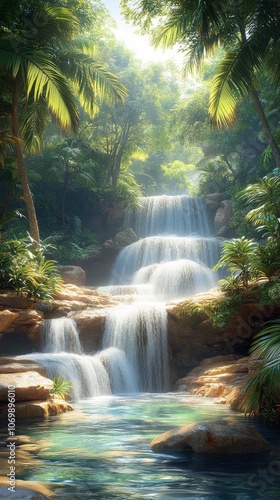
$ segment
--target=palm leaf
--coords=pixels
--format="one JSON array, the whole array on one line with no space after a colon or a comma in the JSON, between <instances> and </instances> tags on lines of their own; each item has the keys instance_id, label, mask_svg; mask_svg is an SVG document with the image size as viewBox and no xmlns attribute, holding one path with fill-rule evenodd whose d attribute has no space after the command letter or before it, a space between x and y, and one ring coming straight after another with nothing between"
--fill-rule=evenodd
<instances>
[{"instance_id":1,"label":"palm leaf","mask_svg":"<svg viewBox=\"0 0 280 500\"><path fill-rule=\"evenodd\" d=\"M11 71L13 78L16 78L20 70L24 76L24 81L26 81L26 90L27 100L30 95L36 103L43 95L46 99L50 110L63 129L71 128L77 131L78 121L77 104L72 94L71 89L66 79L55 64L50 59L48 55L40 51L33 51L21 43L16 43L9 40L0 40L0 66L5 69Z\"/></svg>"},{"instance_id":2,"label":"palm leaf","mask_svg":"<svg viewBox=\"0 0 280 500\"><path fill-rule=\"evenodd\" d=\"M259 53L249 41L237 48L227 53L223 59L219 66L211 88L209 104L209 112L213 123L219 127L224 126L228 127L234 123L236 116L236 101L237 95L243 96L247 94L254 82L254 70L261 68L261 58Z\"/></svg>"}]
</instances>

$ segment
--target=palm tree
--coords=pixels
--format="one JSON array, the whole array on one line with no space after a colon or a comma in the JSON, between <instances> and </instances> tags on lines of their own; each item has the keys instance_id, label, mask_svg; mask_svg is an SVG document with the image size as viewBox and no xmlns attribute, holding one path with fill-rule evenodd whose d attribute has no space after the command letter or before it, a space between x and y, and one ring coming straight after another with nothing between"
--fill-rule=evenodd
<instances>
[{"instance_id":1,"label":"palm tree","mask_svg":"<svg viewBox=\"0 0 280 500\"><path fill-rule=\"evenodd\" d=\"M268 2L264 0L241 0L237 2L230 0L211 0L201 1L175 0L171 2L159 2L154 5L149 2L142 2L140 6L131 0L122 0L123 11L126 17L136 24L140 24L144 30L152 31L152 37L154 46L171 47L177 44L186 57L185 62L185 71L199 67L206 57L210 56L220 45L232 48L226 49L214 78L210 97L209 110L212 122L218 126L229 126L233 124L236 116L236 107L237 97L250 94L257 112L268 143L278 167L280 167L280 151L271 130L256 89L257 75L267 65L277 87L280 77L280 41L279 20L280 4L279 0ZM152 20L156 16L158 20L157 27L153 28Z\"/></svg>"},{"instance_id":2,"label":"palm tree","mask_svg":"<svg viewBox=\"0 0 280 500\"><path fill-rule=\"evenodd\" d=\"M73 39L78 27L78 20L69 9L56 7L46 7L38 13L32 13L43 18L44 23L30 33L25 31L13 33L10 29L2 32L0 40L0 66L9 81L9 85L4 88L7 95L9 88L11 93L11 114L12 134L16 138L15 145L16 159L24 198L26 205L31 237L37 245L40 241L38 224L33 200L24 163L24 151L37 151L42 144L47 112L49 112L62 130L76 132L78 128L78 101L92 117L97 110L98 100L110 100L117 99L123 101L127 91L118 81L116 77L107 71L95 60L93 44L87 40Z\"/></svg>"}]
</instances>

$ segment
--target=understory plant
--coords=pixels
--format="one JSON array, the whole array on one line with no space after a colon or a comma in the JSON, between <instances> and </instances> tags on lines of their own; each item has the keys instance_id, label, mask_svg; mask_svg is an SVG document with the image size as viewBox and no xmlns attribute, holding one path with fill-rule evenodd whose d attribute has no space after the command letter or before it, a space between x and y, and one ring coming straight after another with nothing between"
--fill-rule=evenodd
<instances>
[{"instance_id":1,"label":"understory plant","mask_svg":"<svg viewBox=\"0 0 280 500\"><path fill-rule=\"evenodd\" d=\"M254 416L261 416L265 421L280 424L280 319L277 319L275 323L271 323L263 330L257 334L251 348L251 352L256 358L261 359L261 364L257 371L252 375L244 388L245 393L243 406L245 413Z\"/></svg>"},{"instance_id":2,"label":"understory plant","mask_svg":"<svg viewBox=\"0 0 280 500\"><path fill-rule=\"evenodd\" d=\"M97 246L97 240L95 234L86 228L83 227L81 220L78 216L74 216L71 220L67 221L67 231L55 232L43 241L46 248L46 255L57 262L62 265L67 265L75 263L77 261L85 260L98 253Z\"/></svg>"},{"instance_id":3,"label":"understory plant","mask_svg":"<svg viewBox=\"0 0 280 500\"><path fill-rule=\"evenodd\" d=\"M10 289L22 294L31 299L48 302L52 300L54 293L60 289L61 282L61 278L54 261L45 259L42 248L34 248L32 239L30 238L8 240L0 244L0 289Z\"/></svg>"},{"instance_id":4,"label":"understory plant","mask_svg":"<svg viewBox=\"0 0 280 500\"><path fill-rule=\"evenodd\" d=\"M235 278L235 282L240 281L244 289L248 289L249 280L255 275L255 269L253 265L253 257L256 247L255 241L244 238L246 237L242 237L231 241L227 241L222 244L222 249L221 256L217 264L213 268L214 272L222 268L227 268Z\"/></svg>"},{"instance_id":5,"label":"understory plant","mask_svg":"<svg viewBox=\"0 0 280 500\"><path fill-rule=\"evenodd\" d=\"M51 389L50 394L59 396L61 398L65 400L70 398L71 397L69 391L70 390L72 389L72 385L67 381L63 380L59 375L58 377L54 377L53 382L53 388Z\"/></svg>"}]
</instances>

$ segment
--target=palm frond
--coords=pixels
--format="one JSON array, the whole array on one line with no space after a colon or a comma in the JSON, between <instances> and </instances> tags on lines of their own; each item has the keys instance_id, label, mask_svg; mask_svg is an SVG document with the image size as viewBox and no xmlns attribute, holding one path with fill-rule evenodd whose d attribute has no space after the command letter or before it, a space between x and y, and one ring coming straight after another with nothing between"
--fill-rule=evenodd
<instances>
[{"instance_id":1,"label":"palm frond","mask_svg":"<svg viewBox=\"0 0 280 500\"><path fill-rule=\"evenodd\" d=\"M209 106L209 112L213 123L219 127L223 126L228 127L234 123L236 115L236 99L238 95L245 96L253 85L254 69L260 69L261 65L261 59L259 53L251 43L247 42L239 47L227 53L220 64L213 82L210 95Z\"/></svg>"},{"instance_id":2,"label":"palm frond","mask_svg":"<svg viewBox=\"0 0 280 500\"><path fill-rule=\"evenodd\" d=\"M27 100L30 95L36 103L43 95L46 99L50 110L63 129L71 128L77 131L78 121L78 115L76 102L72 95L71 88L66 79L58 68L50 59L47 54L40 51L34 51L21 43L16 43L9 40L0 40L0 66L11 72L15 79L21 70L26 77L27 86L26 87Z\"/></svg>"},{"instance_id":3,"label":"palm frond","mask_svg":"<svg viewBox=\"0 0 280 500\"><path fill-rule=\"evenodd\" d=\"M41 148L44 142L43 137L44 132L47 121L47 104L44 96L41 96L36 103L30 96L25 106L24 105L22 109L21 122L21 136L24 142L24 148L26 152L37 153Z\"/></svg>"}]
</instances>

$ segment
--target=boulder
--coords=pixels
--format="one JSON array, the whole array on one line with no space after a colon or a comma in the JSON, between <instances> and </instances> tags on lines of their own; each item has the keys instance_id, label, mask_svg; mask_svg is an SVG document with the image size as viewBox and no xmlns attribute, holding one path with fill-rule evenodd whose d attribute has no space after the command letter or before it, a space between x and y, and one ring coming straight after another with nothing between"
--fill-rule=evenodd
<instances>
[{"instance_id":1,"label":"boulder","mask_svg":"<svg viewBox=\"0 0 280 500\"><path fill-rule=\"evenodd\" d=\"M15 373L31 371L34 371L38 373L43 376L46 376L46 369L36 363L32 360L19 360L14 358L6 357L0 357L0 374Z\"/></svg>"},{"instance_id":2,"label":"boulder","mask_svg":"<svg viewBox=\"0 0 280 500\"><path fill-rule=\"evenodd\" d=\"M211 193L206 195L206 202L207 200L219 203L224 200L225 200L226 196L225 193L215 192L216 193Z\"/></svg>"},{"instance_id":3,"label":"boulder","mask_svg":"<svg viewBox=\"0 0 280 500\"><path fill-rule=\"evenodd\" d=\"M41 321L45 318L43 312L33 309L16 309L17 316L11 324L7 327L3 333L11 333L15 332L18 334L26 335L30 338L35 338L39 333Z\"/></svg>"},{"instance_id":4,"label":"boulder","mask_svg":"<svg viewBox=\"0 0 280 500\"><path fill-rule=\"evenodd\" d=\"M106 222L109 234L115 234L116 230L117 229L122 227L126 208L126 205L123 201L116 206L113 207L108 213L106 218Z\"/></svg>"},{"instance_id":5,"label":"boulder","mask_svg":"<svg viewBox=\"0 0 280 500\"><path fill-rule=\"evenodd\" d=\"M195 368L188 373L186 377L178 380L175 387L180 391L188 391L200 396L221 398L216 402L228 404L234 409L239 409L242 403L243 395L243 387L248 377L248 365L249 357L242 357L238 355L231 354L224 356L217 356L204 360Z\"/></svg>"},{"instance_id":6,"label":"boulder","mask_svg":"<svg viewBox=\"0 0 280 500\"><path fill-rule=\"evenodd\" d=\"M79 333L79 337L84 350L87 353L95 351L99 349L101 344L102 336L104 330L105 320L108 312L106 309L98 310L93 310L89 309L84 311L78 311L68 314L68 317L75 320Z\"/></svg>"},{"instance_id":7,"label":"boulder","mask_svg":"<svg viewBox=\"0 0 280 500\"><path fill-rule=\"evenodd\" d=\"M58 269L65 284L73 284L79 286L84 286L86 283L86 274L84 270L79 266L70 265L64 266L60 265L62 266L58 266Z\"/></svg>"},{"instance_id":8,"label":"boulder","mask_svg":"<svg viewBox=\"0 0 280 500\"><path fill-rule=\"evenodd\" d=\"M34 300L29 299L24 296L10 290L1 290L0 293L0 308L24 309L28 308L32 308L34 304Z\"/></svg>"},{"instance_id":9,"label":"boulder","mask_svg":"<svg viewBox=\"0 0 280 500\"><path fill-rule=\"evenodd\" d=\"M214 223L214 224L215 229L218 233L221 229L226 227L230 221L232 214L232 205L230 200L223 200L221 203L220 207L216 212ZM225 232L225 230L222 231Z\"/></svg>"},{"instance_id":10,"label":"boulder","mask_svg":"<svg viewBox=\"0 0 280 500\"><path fill-rule=\"evenodd\" d=\"M9 483L6 476L0 476L0 498L3 500L48 500L54 497L54 494L48 489L44 486L37 482L20 480L16 479L15 482L15 488L13 492L8 490Z\"/></svg>"},{"instance_id":11,"label":"boulder","mask_svg":"<svg viewBox=\"0 0 280 500\"><path fill-rule=\"evenodd\" d=\"M68 411L72 411L73 409L72 405L66 401L60 398L51 398L45 401L39 400L29 401L25 401L17 402L15 406L15 413L16 419L21 418L27 419L28 418L44 418L62 413ZM7 405L0 405L0 417L6 417L7 413Z\"/></svg>"},{"instance_id":12,"label":"boulder","mask_svg":"<svg viewBox=\"0 0 280 500\"><path fill-rule=\"evenodd\" d=\"M231 419L199 422L185 425L170 430L160 435L151 442L150 446L153 451L160 452L178 451L183 452L193 452L201 454L228 454L257 453L268 452L272 450L270 444L254 429L248 423L235 421Z\"/></svg>"},{"instance_id":13,"label":"boulder","mask_svg":"<svg viewBox=\"0 0 280 500\"><path fill-rule=\"evenodd\" d=\"M113 239L107 240L103 245L105 248L108 247L122 248L127 246L135 242L139 239L135 233L131 228L127 227L118 233L116 235Z\"/></svg>"},{"instance_id":14,"label":"boulder","mask_svg":"<svg viewBox=\"0 0 280 500\"><path fill-rule=\"evenodd\" d=\"M5 309L6 310L0 311L0 333L5 331L16 318L18 317L18 313Z\"/></svg>"},{"instance_id":15,"label":"boulder","mask_svg":"<svg viewBox=\"0 0 280 500\"><path fill-rule=\"evenodd\" d=\"M8 388L15 386L15 396L16 402L20 401L39 400L47 400L50 394L50 392L53 386L53 382L49 379L41 375L35 371L28 371L26 372L3 374L0 375L0 401L7 401Z\"/></svg>"}]
</instances>

